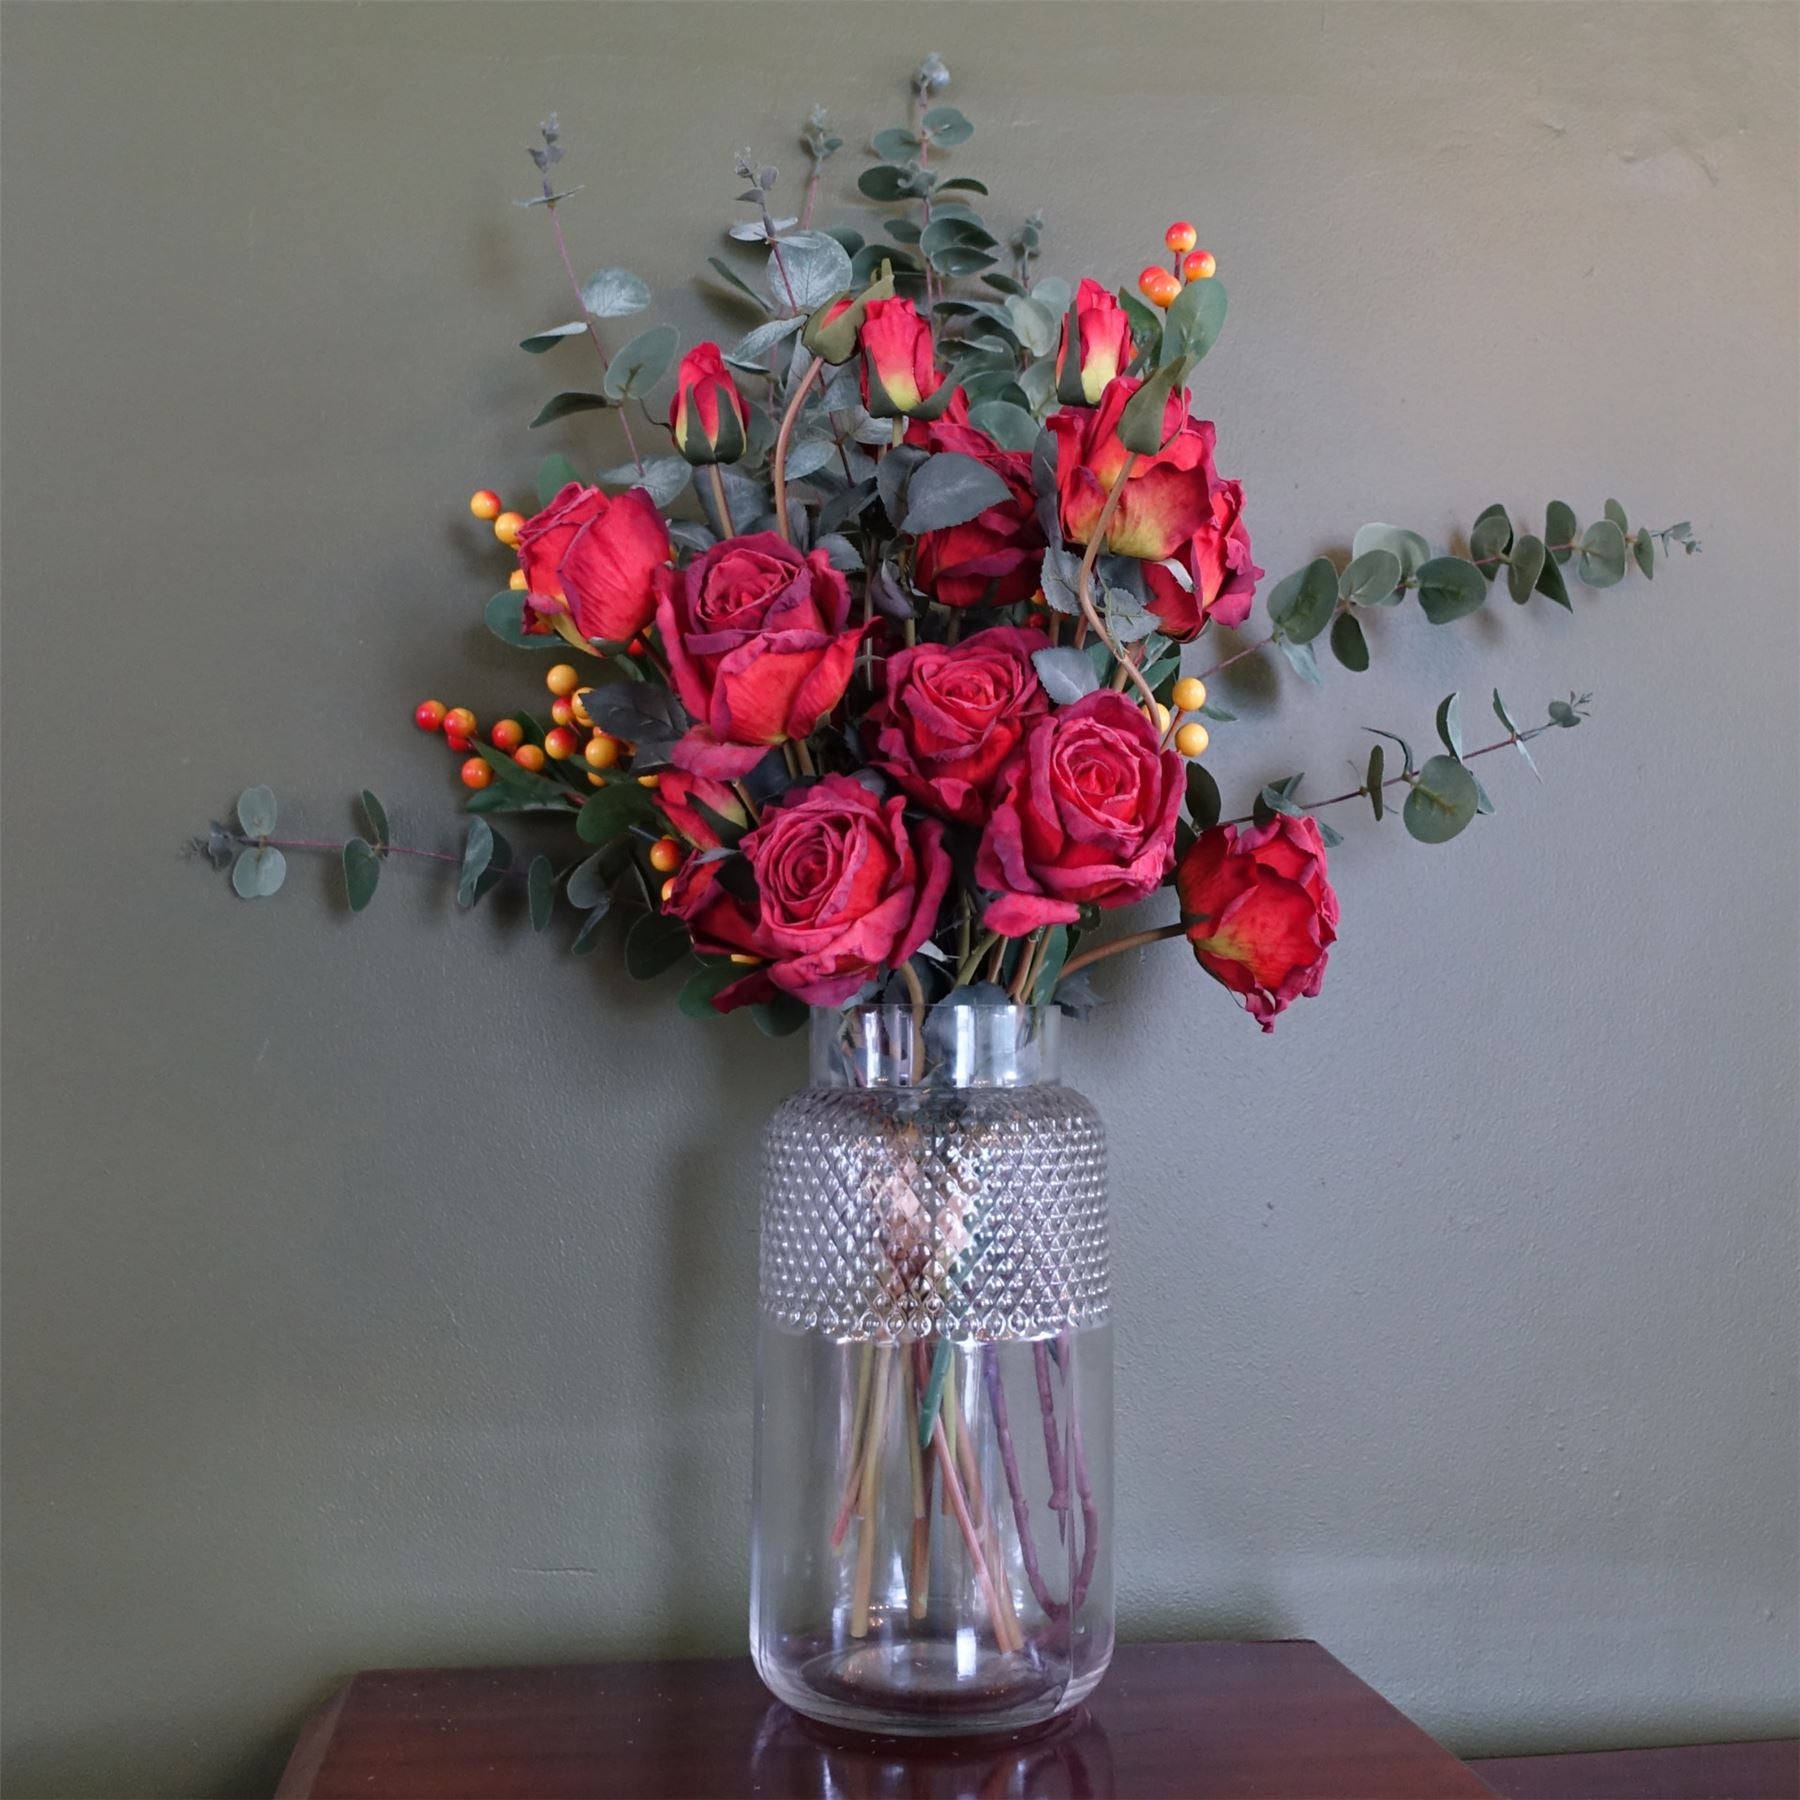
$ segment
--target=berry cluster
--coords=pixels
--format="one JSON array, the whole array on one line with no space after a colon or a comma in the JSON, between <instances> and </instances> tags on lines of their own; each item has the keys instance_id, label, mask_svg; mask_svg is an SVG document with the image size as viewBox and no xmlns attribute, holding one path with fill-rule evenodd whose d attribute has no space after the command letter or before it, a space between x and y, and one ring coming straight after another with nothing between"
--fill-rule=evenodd
<instances>
[{"instance_id":1,"label":"berry cluster","mask_svg":"<svg viewBox=\"0 0 1800 1800\"><path fill-rule=\"evenodd\" d=\"M1158 265L1147 266L1139 275L1138 289L1153 305L1165 309L1174 303L1186 282L1213 278L1217 271L1216 259L1208 250L1196 248L1197 234L1194 225L1185 221L1178 221L1168 226L1163 239L1173 258L1172 268L1166 270Z\"/></svg>"}]
</instances>

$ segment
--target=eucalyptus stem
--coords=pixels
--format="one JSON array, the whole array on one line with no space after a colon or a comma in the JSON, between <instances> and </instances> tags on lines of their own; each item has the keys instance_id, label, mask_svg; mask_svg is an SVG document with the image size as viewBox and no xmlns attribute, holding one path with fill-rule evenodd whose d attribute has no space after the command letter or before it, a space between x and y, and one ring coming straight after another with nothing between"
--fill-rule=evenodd
<instances>
[{"instance_id":1,"label":"eucalyptus stem","mask_svg":"<svg viewBox=\"0 0 1800 1800\"><path fill-rule=\"evenodd\" d=\"M557 247L570 284L581 307L588 334L598 354L604 377L609 367L609 359L599 333L597 321L588 310L585 297L571 258L564 233L557 215L557 202L550 197L551 185L547 178L545 184L546 206ZM637 471L643 475L645 466L625 408L621 406L617 409L620 424Z\"/></svg>"}]
</instances>

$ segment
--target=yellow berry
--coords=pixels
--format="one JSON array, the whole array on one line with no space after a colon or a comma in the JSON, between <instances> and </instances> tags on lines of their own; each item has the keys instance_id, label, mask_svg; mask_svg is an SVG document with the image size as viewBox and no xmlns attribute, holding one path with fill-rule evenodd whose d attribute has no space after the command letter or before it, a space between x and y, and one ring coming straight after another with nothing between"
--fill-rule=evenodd
<instances>
[{"instance_id":1,"label":"yellow berry","mask_svg":"<svg viewBox=\"0 0 1800 1800\"><path fill-rule=\"evenodd\" d=\"M728 960L733 964L748 967L758 966L763 959L747 953L731 953Z\"/></svg>"},{"instance_id":2,"label":"yellow berry","mask_svg":"<svg viewBox=\"0 0 1800 1800\"><path fill-rule=\"evenodd\" d=\"M494 535L502 544L511 547L516 544L526 522L523 515L515 511L508 511L500 514L493 522Z\"/></svg>"},{"instance_id":3,"label":"yellow berry","mask_svg":"<svg viewBox=\"0 0 1800 1800\"><path fill-rule=\"evenodd\" d=\"M681 847L674 839L665 837L658 840L652 845L648 853L648 859L653 869L660 873L669 874L678 868L682 859Z\"/></svg>"},{"instance_id":4,"label":"yellow berry","mask_svg":"<svg viewBox=\"0 0 1800 1800\"><path fill-rule=\"evenodd\" d=\"M544 750L552 760L563 761L571 757L578 746L577 736L569 727L557 725L545 734Z\"/></svg>"},{"instance_id":5,"label":"yellow berry","mask_svg":"<svg viewBox=\"0 0 1800 1800\"><path fill-rule=\"evenodd\" d=\"M572 693L579 684L579 673L573 666L563 662L551 667L546 676L546 686L553 695L563 697Z\"/></svg>"},{"instance_id":6,"label":"yellow berry","mask_svg":"<svg viewBox=\"0 0 1800 1800\"><path fill-rule=\"evenodd\" d=\"M1209 279L1215 275L1217 266L1215 257L1207 250L1196 250L1183 259L1183 272L1190 281Z\"/></svg>"},{"instance_id":7,"label":"yellow berry","mask_svg":"<svg viewBox=\"0 0 1800 1800\"><path fill-rule=\"evenodd\" d=\"M574 691L569 697L572 714L575 722L581 726L591 728L594 724L584 704L585 696L593 691L591 687L583 687Z\"/></svg>"},{"instance_id":8,"label":"yellow berry","mask_svg":"<svg viewBox=\"0 0 1800 1800\"><path fill-rule=\"evenodd\" d=\"M471 513L478 519L485 521L494 521L502 512L502 503L499 495L491 490L482 489L475 492L469 503Z\"/></svg>"},{"instance_id":9,"label":"yellow berry","mask_svg":"<svg viewBox=\"0 0 1800 1800\"><path fill-rule=\"evenodd\" d=\"M670 898L675 886L675 878L672 876L663 883L660 892L661 901L666 905Z\"/></svg>"},{"instance_id":10,"label":"yellow berry","mask_svg":"<svg viewBox=\"0 0 1800 1800\"><path fill-rule=\"evenodd\" d=\"M1197 231L1191 223L1179 220L1168 227L1164 237L1165 244L1171 251L1179 253L1192 250L1197 242Z\"/></svg>"},{"instance_id":11,"label":"yellow berry","mask_svg":"<svg viewBox=\"0 0 1800 1800\"><path fill-rule=\"evenodd\" d=\"M574 721L574 714L572 705L569 699L560 697L552 701L551 714L556 725L569 727Z\"/></svg>"},{"instance_id":12,"label":"yellow berry","mask_svg":"<svg viewBox=\"0 0 1800 1800\"><path fill-rule=\"evenodd\" d=\"M1155 267L1147 267L1140 275L1138 285L1145 298L1160 308L1168 308L1178 296L1181 290L1181 282L1172 271Z\"/></svg>"},{"instance_id":13,"label":"yellow berry","mask_svg":"<svg viewBox=\"0 0 1800 1800\"><path fill-rule=\"evenodd\" d=\"M655 789L660 786L660 774L643 774L636 778L639 785L646 788Z\"/></svg>"},{"instance_id":14,"label":"yellow berry","mask_svg":"<svg viewBox=\"0 0 1800 1800\"><path fill-rule=\"evenodd\" d=\"M1205 726L1197 722L1191 722L1180 727L1176 734L1175 745L1181 755L1190 758L1196 758L1202 755L1208 747L1210 740L1209 734Z\"/></svg>"},{"instance_id":15,"label":"yellow berry","mask_svg":"<svg viewBox=\"0 0 1800 1800\"><path fill-rule=\"evenodd\" d=\"M527 586L527 580L522 570L515 570L509 577L509 588L514 591L524 591Z\"/></svg>"},{"instance_id":16,"label":"yellow berry","mask_svg":"<svg viewBox=\"0 0 1800 1800\"><path fill-rule=\"evenodd\" d=\"M1168 707L1158 702L1155 706L1155 722L1159 733L1166 732L1171 720L1171 716Z\"/></svg>"},{"instance_id":17,"label":"yellow berry","mask_svg":"<svg viewBox=\"0 0 1800 1800\"><path fill-rule=\"evenodd\" d=\"M606 786L604 775L590 771L587 776L590 785L599 788Z\"/></svg>"},{"instance_id":18,"label":"yellow berry","mask_svg":"<svg viewBox=\"0 0 1800 1800\"><path fill-rule=\"evenodd\" d=\"M1207 692L1204 682L1197 677L1184 677L1175 684L1172 696L1176 708L1183 712L1195 712L1206 704Z\"/></svg>"},{"instance_id":19,"label":"yellow berry","mask_svg":"<svg viewBox=\"0 0 1800 1800\"><path fill-rule=\"evenodd\" d=\"M619 745L617 740L601 732L591 738L584 750L584 757L590 768L602 770L615 766L619 759Z\"/></svg>"},{"instance_id":20,"label":"yellow berry","mask_svg":"<svg viewBox=\"0 0 1800 1800\"><path fill-rule=\"evenodd\" d=\"M524 743L512 752L512 760L521 767L530 772L541 772L545 763L545 750L534 744Z\"/></svg>"}]
</instances>

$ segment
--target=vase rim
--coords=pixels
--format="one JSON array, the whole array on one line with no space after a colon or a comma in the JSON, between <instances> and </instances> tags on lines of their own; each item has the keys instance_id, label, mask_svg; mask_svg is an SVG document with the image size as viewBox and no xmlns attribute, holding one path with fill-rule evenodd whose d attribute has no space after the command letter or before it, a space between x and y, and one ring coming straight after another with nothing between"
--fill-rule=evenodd
<instances>
[{"instance_id":1,"label":"vase rim","mask_svg":"<svg viewBox=\"0 0 1800 1800\"><path fill-rule=\"evenodd\" d=\"M864 1004L837 1009L813 1008L810 1025L811 1067L814 1086L906 1089L1018 1088L1059 1080L1061 1010L1055 1006L971 1002L951 1005L943 1002L917 1009L907 1004Z\"/></svg>"}]
</instances>

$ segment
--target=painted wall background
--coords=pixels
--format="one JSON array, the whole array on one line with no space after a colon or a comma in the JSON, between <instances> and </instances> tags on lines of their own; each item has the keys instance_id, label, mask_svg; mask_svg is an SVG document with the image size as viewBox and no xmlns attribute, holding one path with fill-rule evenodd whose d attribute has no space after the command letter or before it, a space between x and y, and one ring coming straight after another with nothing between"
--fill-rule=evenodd
<instances>
[{"instance_id":1,"label":"painted wall background","mask_svg":"<svg viewBox=\"0 0 1800 1800\"><path fill-rule=\"evenodd\" d=\"M792 131L821 99L853 145L897 117L918 55L945 55L999 219L1044 207L1053 269L1129 279L1171 216L1194 216L1232 286L1233 320L1200 388L1275 575L1383 517L1446 536L1491 500L1694 522L1704 555L1561 612L1499 604L1460 628L1380 620L1374 672L1307 694L1285 673L1219 684L1247 724L1218 731L1213 766L1230 791L1360 754L1366 721L1429 736L1432 705L1457 686L1477 721L1497 680L1522 711L1592 688L1593 724L1542 745L1543 786L1512 758L1483 765L1500 811L1441 852L1354 817L1333 864L1346 915L1326 992L1264 1040L1172 950L1125 971L1075 1063L1114 1128L1120 1330L1122 1626L1127 1636L1313 1634L1462 1752L1683 1740L1792 1730L1795 1624L1796 12L1789 6L166 6L11 5L4 15L6 1790L18 1796L266 1790L301 1712L361 1665L734 1651L743 1638L755 1127L799 1071L742 1022L696 1026L600 958L577 963L500 916L456 917L443 882L395 868L371 914L348 921L327 866L301 863L276 903L243 906L180 843L254 780L275 785L288 827L342 836L366 781L414 841L455 842L451 768L407 720L427 692L493 717L537 680L480 628L497 563L461 504L479 483L522 494L545 450L616 460L586 423L525 434L541 394L586 376L578 346L534 362L512 343L570 311L522 150L548 109L565 124L577 260L637 268L692 337L714 316L692 279L732 215L731 152L748 141L798 177Z\"/></svg>"}]
</instances>

